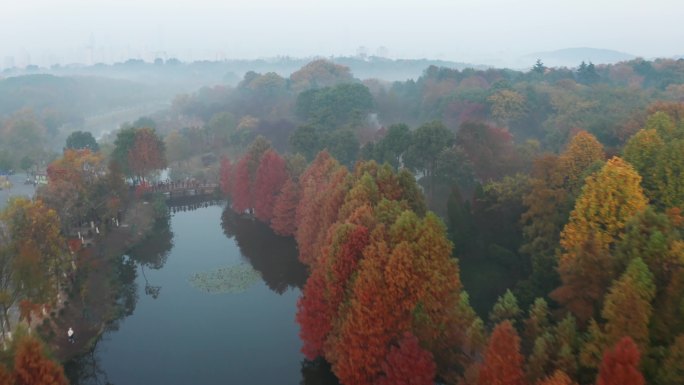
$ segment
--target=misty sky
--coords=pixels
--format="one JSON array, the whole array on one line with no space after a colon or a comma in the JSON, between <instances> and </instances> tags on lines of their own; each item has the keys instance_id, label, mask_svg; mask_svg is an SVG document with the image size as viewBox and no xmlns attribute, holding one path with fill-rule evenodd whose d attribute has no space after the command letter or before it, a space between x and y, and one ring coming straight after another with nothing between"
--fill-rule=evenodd
<instances>
[{"instance_id":1,"label":"misty sky","mask_svg":"<svg viewBox=\"0 0 684 385\"><path fill-rule=\"evenodd\" d=\"M270 0L230 1L195 0L189 1L159 0L4 0L0 12L0 66L11 56L18 66L25 60L38 65L94 61L121 61L130 56L148 60L154 56L177 57L183 60L291 56L336 56L356 54L360 46L366 47L369 54L378 53L378 47L387 47L385 53L392 58L412 58L423 57L472 62L501 62L524 54L573 47L609 48L649 58L684 54L684 0L576 0L572 1L512 0L392 0Z\"/></svg>"}]
</instances>

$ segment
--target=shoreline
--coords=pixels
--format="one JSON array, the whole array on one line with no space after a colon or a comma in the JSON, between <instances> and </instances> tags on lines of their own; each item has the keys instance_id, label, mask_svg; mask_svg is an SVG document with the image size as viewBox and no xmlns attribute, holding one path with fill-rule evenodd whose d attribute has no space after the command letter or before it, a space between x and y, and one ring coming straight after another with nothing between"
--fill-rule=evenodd
<instances>
[{"instance_id":1,"label":"shoreline","mask_svg":"<svg viewBox=\"0 0 684 385\"><path fill-rule=\"evenodd\" d=\"M34 328L38 332L50 349L54 358L63 364L76 357L86 353L93 348L110 323L120 314L120 306L117 302L117 294L113 285L112 274L115 270L117 259L126 254L129 249L145 239L153 229L155 221L153 207L147 201L134 199L127 208L120 226L111 229L105 234L97 239L94 244L81 250L75 255L78 267L74 286L67 293L62 308L54 310ZM69 343L66 332L71 326L75 332L75 343Z\"/></svg>"}]
</instances>

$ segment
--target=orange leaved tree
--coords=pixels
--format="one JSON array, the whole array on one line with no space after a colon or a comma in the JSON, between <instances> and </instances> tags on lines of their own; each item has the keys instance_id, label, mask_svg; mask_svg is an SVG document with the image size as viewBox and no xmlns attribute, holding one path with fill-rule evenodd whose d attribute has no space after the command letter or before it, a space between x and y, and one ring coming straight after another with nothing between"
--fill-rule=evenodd
<instances>
[{"instance_id":1,"label":"orange leaved tree","mask_svg":"<svg viewBox=\"0 0 684 385\"><path fill-rule=\"evenodd\" d=\"M524 358L519 352L520 340L517 333L510 322L506 320L496 326L491 335L480 371L478 385L525 385L523 368Z\"/></svg>"},{"instance_id":2,"label":"orange leaved tree","mask_svg":"<svg viewBox=\"0 0 684 385\"><path fill-rule=\"evenodd\" d=\"M55 362L47 358L39 341L29 337L24 337L18 344L14 360L14 385L67 385L68 382L64 374L63 368Z\"/></svg>"},{"instance_id":3,"label":"orange leaved tree","mask_svg":"<svg viewBox=\"0 0 684 385\"><path fill-rule=\"evenodd\" d=\"M629 164L620 158L612 157L599 172L587 178L586 182L571 214L570 219L562 231L560 242L562 250L558 264L562 285L552 293L551 297L566 307L582 322L586 322L600 307L600 302L613 279L620 274L610 252L622 235L628 222L633 216L646 208L647 202L640 185L641 178ZM586 291L587 285L592 290Z\"/></svg>"},{"instance_id":4,"label":"orange leaved tree","mask_svg":"<svg viewBox=\"0 0 684 385\"><path fill-rule=\"evenodd\" d=\"M432 385L434 381L436 366L433 360L432 354L421 347L417 338L412 334L407 331L402 337L397 346L393 346L387 356L385 362L382 366L384 374L377 382L378 385Z\"/></svg>"},{"instance_id":5,"label":"orange leaved tree","mask_svg":"<svg viewBox=\"0 0 684 385\"><path fill-rule=\"evenodd\" d=\"M275 150L269 149L264 154L257 170L254 185L255 203L254 205L256 218L266 223L270 223L273 217L274 207L279 193L288 177L287 173L285 160L277 154Z\"/></svg>"}]
</instances>

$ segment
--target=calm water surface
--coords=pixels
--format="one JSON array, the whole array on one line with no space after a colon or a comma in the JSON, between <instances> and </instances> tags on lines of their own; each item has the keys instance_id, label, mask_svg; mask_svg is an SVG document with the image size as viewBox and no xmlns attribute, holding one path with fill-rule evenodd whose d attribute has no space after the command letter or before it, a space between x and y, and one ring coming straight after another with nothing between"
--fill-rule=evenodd
<instances>
[{"instance_id":1,"label":"calm water surface","mask_svg":"<svg viewBox=\"0 0 684 385\"><path fill-rule=\"evenodd\" d=\"M12 183L12 187L8 189L0 189L0 210L5 208L9 199L16 196L23 196L28 198L32 197L35 191L35 187L31 184L23 184L27 176L23 173L19 173L7 177L10 182Z\"/></svg>"},{"instance_id":2,"label":"calm water surface","mask_svg":"<svg viewBox=\"0 0 684 385\"><path fill-rule=\"evenodd\" d=\"M93 352L78 360L80 376L88 379L73 379L74 382L124 385L177 384L316 384L330 383L330 374L319 365L303 362L298 335L299 329L295 321L296 303L306 276L306 269L296 260L296 248L292 240L276 236L266 227L257 222L237 217L217 205L173 213L168 226L161 226L153 238L130 253L136 263L135 290L137 300L132 314L118 321L118 330L107 331ZM191 285L189 278L191 274L247 263L260 272L261 278L239 293L208 293Z\"/></svg>"}]
</instances>

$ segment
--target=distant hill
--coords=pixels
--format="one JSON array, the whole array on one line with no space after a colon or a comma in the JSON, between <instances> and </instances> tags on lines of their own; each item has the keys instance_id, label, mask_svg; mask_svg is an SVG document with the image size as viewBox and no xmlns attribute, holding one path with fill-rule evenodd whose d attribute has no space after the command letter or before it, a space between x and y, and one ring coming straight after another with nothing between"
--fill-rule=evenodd
<instances>
[{"instance_id":1,"label":"distant hill","mask_svg":"<svg viewBox=\"0 0 684 385\"><path fill-rule=\"evenodd\" d=\"M595 64L611 64L623 61L634 59L635 55L613 50L581 47L582 48L570 48L553 51L532 53L524 56L520 58L520 64L527 63L526 65L530 67L535 63L537 59L541 59L546 66L553 67L577 67L582 61L587 62L591 62Z\"/></svg>"},{"instance_id":2,"label":"distant hill","mask_svg":"<svg viewBox=\"0 0 684 385\"><path fill-rule=\"evenodd\" d=\"M21 76L15 76L0 80L0 117L6 116L23 109L30 109L37 113L50 112L56 114L65 122L80 120L83 114L99 113L113 109L134 106L152 99L169 99L150 87L142 84L126 80L91 76L56 76L45 74L33 74Z\"/></svg>"},{"instance_id":3,"label":"distant hill","mask_svg":"<svg viewBox=\"0 0 684 385\"><path fill-rule=\"evenodd\" d=\"M335 63L348 66L355 77L361 79L375 78L390 81L404 81L408 79L416 79L421 76L426 69L431 66L445 67L462 70L466 68L485 69L490 68L487 66L460 62L426 59L390 59L372 56L363 59L356 57L339 57L330 59Z\"/></svg>"},{"instance_id":4,"label":"distant hill","mask_svg":"<svg viewBox=\"0 0 684 385\"><path fill-rule=\"evenodd\" d=\"M248 70L260 73L275 72L284 77L288 77L292 73L319 57L300 58L280 57L268 59L212 61L200 61L185 63L172 59L165 62L153 63L132 59L123 63L107 64L54 66L50 68L37 68L28 70L16 69L5 69L0 75L9 77L14 76L41 73L62 76L92 76L116 79L124 79L138 83L164 87L176 93L191 92L203 86L210 86L218 84L237 85ZM361 79L376 78L388 81L403 81L409 79L416 79L422 75L424 70L430 66L447 67L461 70L467 68L485 69L489 67L460 62L426 59L393 59L371 56L369 57L330 57L326 59L338 64L348 66L355 77Z\"/></svg>"}]
</instances>

